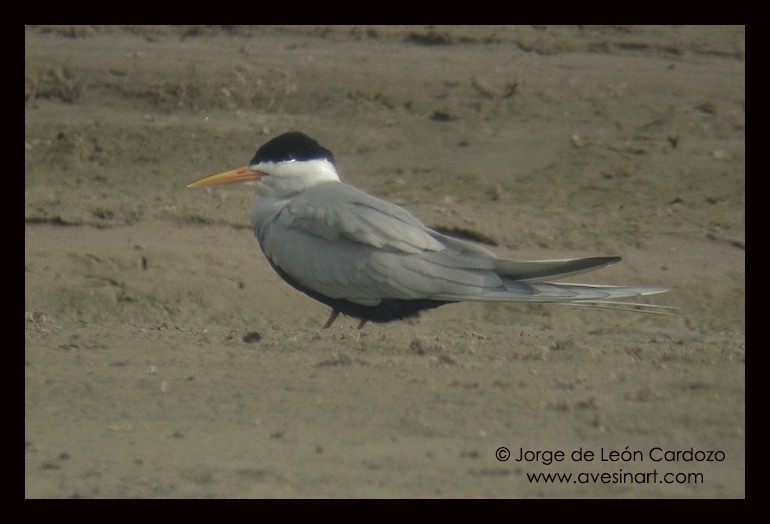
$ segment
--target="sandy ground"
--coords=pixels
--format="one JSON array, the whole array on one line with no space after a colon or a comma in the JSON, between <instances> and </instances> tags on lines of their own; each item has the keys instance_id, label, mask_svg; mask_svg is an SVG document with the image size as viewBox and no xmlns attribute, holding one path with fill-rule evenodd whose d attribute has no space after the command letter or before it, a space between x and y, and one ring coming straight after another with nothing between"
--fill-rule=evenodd
<instances>
[{"instance_id":1,"label":"sandy ground","mask_svg":"<svg viewBox=\"0 0 770 524\"><path fill-rule=\"evenodd\" d=\"M745 28L737 27L29 27L25 30L25 493L28 498L111 497L745 497ZM250 188L186 189L188 182L246 163L260 144L292 128L308 133L334 152L345 181L409 208L429 225L470 231L491 241L500 256L527 259L621 254L624 263L579 278L584 282L665 286L672 291L648 301L682 309L674 317L557 306L457 304L426 313L415 320L355 329L356 320L341 317L330 330L320 330L329 310L290 288L267 266L249 228ZM553 452L518 461L521 450ZM572 474L559 480L532 477L539 473ZM511 450L507 462L495 457L501 446Z\"/></svg>"}]
</instances>

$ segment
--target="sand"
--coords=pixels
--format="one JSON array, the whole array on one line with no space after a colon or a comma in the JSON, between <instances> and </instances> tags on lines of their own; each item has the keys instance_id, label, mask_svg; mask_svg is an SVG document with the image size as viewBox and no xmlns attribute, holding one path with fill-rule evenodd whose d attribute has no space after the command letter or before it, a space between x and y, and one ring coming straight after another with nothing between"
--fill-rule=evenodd
<instances>
[{"instance_id":1,"label":"sand","mask_svg":"<svg viewBox=\"0 0 770 524\"><path fill-rule=\"evenodd\" d=\"M114 27L28 26L25 31L25 495L29 498L541 498L740 498L745 496L745 29L741 27L634 26ZM344 181L406 207L430 226L472 233L501 257L528 259L620 255L624 262L574 279L593 283L662 286L672 290L644 301L676 308L676 317L548 305L464 303L445 306L409 321L356 328L357 320L340 317L331 329L321 330L329 309L290 288L269 268L249 228L249 207L255 195L249 187L187 190L191 181L247 163L259 145L287 130L303 130L334 152Z\"/></svg>"}]
</instances>

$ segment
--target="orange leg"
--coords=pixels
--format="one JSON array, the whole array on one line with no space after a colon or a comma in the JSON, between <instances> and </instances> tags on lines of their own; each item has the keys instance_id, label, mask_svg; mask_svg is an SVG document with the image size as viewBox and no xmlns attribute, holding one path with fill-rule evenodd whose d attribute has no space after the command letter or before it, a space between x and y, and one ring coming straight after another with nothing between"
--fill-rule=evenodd
<instances>
[{"instance_id":1,"label":"orange leg","mask_svg":"<svg viewBox=\"0 0 770 524\"><path fill-rule=\"evenodd\" d=\"M367 320L363 319L361 319L357 327L357 329L362 329L365 325L367 322Z\"/></svg>"}]
</instances>

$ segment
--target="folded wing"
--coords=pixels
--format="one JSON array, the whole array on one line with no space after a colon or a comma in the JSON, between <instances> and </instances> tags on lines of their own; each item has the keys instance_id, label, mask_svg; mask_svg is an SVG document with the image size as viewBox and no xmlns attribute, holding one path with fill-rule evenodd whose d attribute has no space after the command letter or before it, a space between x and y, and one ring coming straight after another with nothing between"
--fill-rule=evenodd
<instances>
[{"instance_id":1,"label":"folded wing","mask_svg":"<svg viewBox=\"0 0 770 524\"><path fill-rule=\"evenodd\" d=\"M530 261L500 260L486 249L430 230L403 208L376 198L347 185L335 183L321 185L299 194L283 207L273 220L261 226L258 235L263 250L272 263L304 287L326 296L369 306L377 305L382 299L473 301L576 302L638 296L666 291L656 288L551 283L544 280L561 278L601 268L619 261L620 257L598 257L562 260Z\"/></svg>"}]
</instances>

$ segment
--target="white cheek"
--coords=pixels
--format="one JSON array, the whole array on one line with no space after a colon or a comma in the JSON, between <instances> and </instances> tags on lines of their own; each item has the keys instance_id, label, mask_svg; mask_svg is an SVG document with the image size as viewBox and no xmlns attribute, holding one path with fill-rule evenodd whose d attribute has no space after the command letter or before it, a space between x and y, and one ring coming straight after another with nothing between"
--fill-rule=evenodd
<instances>
[{"instance_id":1,"label":"white cheek","mask_svg":"<svg viewBox=\"0 0 770 524\"><path fill-rule=\"evenodd\" d=\"M326 160L312 160L310 161L291 161L275 163L265 163L251 166L254 170L266 172L271 176L278 178L311 178L326 181L340 179L333 164Z\"/></svg>"}]
</instances>

